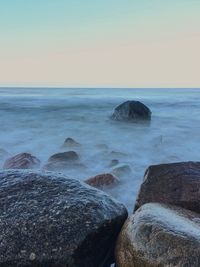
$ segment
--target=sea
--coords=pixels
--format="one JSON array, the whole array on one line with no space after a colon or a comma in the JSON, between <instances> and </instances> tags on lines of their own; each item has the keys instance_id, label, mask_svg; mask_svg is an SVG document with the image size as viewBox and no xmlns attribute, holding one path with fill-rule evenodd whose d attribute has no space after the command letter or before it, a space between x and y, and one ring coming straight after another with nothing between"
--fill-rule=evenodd
<instances>
[{"instance_id":1,"label":"sea","mask_svg":"<svg viewBox=\"0 0 200 267\"><path fill-rule=\"evenodd\" d=\"M0 88L0 149L4 149L13 155L23 152L28 152L41 159L41 170L52 154L69 150L74 150L79 154L81 163L86 167L82 170L76 168L63 171L69 177L83 181L95 175L112 172L114 168L109 165L112 160L119 160L119 166L130 166L129 172L119 173L119 183L104 189L107 193L126 205L131 213L147 167L151 165L183 161L200 161L200 89L138 89L114 88ZM127 100L139 100L152 110L152 118L149 124L114 121L110 119L115 107ZM71 137L82 145L73 149L62 148L65 139ZM0 160L0 169L3 165L3 160Z\"/></svg>"}]
</instances>

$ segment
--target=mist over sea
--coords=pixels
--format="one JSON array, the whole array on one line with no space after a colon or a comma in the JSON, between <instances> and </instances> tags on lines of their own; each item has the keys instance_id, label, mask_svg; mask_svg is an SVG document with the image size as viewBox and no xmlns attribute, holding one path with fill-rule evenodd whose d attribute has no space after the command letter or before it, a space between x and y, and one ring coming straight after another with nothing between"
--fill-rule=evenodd
<instances>
[{"instance_id":1,"label":"mist over sea","mask_svg":"<svg viewBox=\"0 0 200 267\"><path fill-rule=\"evenodd\" d=\"M74 149L80 156L81 162L87 167L83 172L76 169L64 172L70 177L83 180L98 174L111 171L109 164L111 160L118 159L121 164L128 164L131 168L132 172L120 178L120 184L108 189L107 192L126 205L130 212L133 208L134 202L146 168L152 164L192 160L200 161L200 89L90 89L26 88L0 88L0 148L3 148L13 155L23 152L28 152L39 158L42 162L42 166L47 163L48 159L52 154L67 150L62 148L65 139L70 136L83 146ZM110 116L116 106L126 100L140 100L152 110L152 119L150 125L111 121ZM0 161L1 169L4 161Z\"/></svg>"}]
</instances>

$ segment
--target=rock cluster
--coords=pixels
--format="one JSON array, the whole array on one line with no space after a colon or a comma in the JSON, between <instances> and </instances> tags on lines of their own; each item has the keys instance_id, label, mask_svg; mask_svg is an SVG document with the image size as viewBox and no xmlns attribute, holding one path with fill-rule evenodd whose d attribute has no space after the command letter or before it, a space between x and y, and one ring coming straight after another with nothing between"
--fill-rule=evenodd
<instances>
[{"instance_id":1,"label":"rock cluster","mask_svg":"<svg viewBox=\"0 0 200 267\"><path fill-rule=\"evenodd\" d=\"M117 152L112 152L115 157L108 166L111 172L99 174L88 179L83 183L60 174L53 173L45 170L62 170L73 168L85 168L77 151L72 150L52 155L45 166L44 172L26 170L40 167L40 160L28 153L23 153L7 158L3 167L6 170L0 171L0 230L1 234L0 251L0 266L61 267L109 267L114 262L117 267L200 267L200 162L184 162L154 165L147 168L136 201L133 214L127 219L127 212L125 207L107 195L102 190L116 185L133 172L129 165L121 163L123 156ZM77 146L74 140L66 139L67 146ZM9 156L4 150L0 150L0 156L4 158Z\"/></svg>"},{"instance_id":2,"label":"rock cluster","mask_svg":"<svg viewBox=\"0 0 200 267\"><path fill-rule=\"evenodd\" d=\"M128 218L121 231L117 243L115 253L116 263L117 267L180 267L185 266L200 267L200 195L199 191L200 185L200 162L182 162L180 163L164 164L151 166L146 170L143 183L142 183L135 206L135 213Z\"/></svg>"}]
</instances>

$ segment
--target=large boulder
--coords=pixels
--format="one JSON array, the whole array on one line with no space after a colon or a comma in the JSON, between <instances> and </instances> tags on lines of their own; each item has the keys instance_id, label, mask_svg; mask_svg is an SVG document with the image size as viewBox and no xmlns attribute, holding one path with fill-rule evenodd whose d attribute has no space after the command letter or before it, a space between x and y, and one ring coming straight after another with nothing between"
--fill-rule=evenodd
<instances>
[{"instance_id":1,"label":"large boulder","mask_svg":"<svg viewBox=\"0 0 200 267\"><path fill-rule=\"evenodd\" d=\"M113 251L116 238L127 216L127 212L124 206L113 199L106 194L74 179L70 179L65 176L49 172L44 173L29 171L10 170L0 172L0 231L1 235L0 254L0 266L7 266L11 267L18 266L23 267L27 266L50 267L100 267L108 267L113 260Z\"/></svg>"},{"instance_id":2,"label":"large boulder","mask_svg":"<svg viewBox=\"0 0 200 267\"><path fill-rule=\"evenodd\" d=\"M114 120L121 121L133 121L146 120L150 120L151 118L151 110L145 105L139 101L126 101L115 108L115 110L111 118Z\"/></svg>"},{"instance_id":3,"label":"large boulder","mask_svg":"<svg viewBox=\"0 0 200 267\"><path fill-rule=\"evenodd\" d=\"M177 207L172 207L157 203L148 203L143 206L133 215L128 219L123 227L118 239L116 249L116 259L117 267L171 267L169 266L178 267L200 267L200 215L190 211Z\"/></svg>"},{"instance_id":4,"label":"large boulder","mask_svg":"<svg viewBox=\"0 0 200 267\"><path fill-rule=\"evenodd\" d=\"M136 201L135 210L142 205L149 202L155 202L166 203L183 207L200 213L200 162L182 162L178 163L164 164L151 166L145 171L144 180L141 186L138 197Z\"/></svg>"},{"instance_id":5,"label":"large boulder","mask_svg":"<svg viewBox=\"0 0 200 267\"><path fill-rule=\"evenodd\" d=\"M31 169L39 167L40 163L40 160L34 156L28 153L21 153L9 158L8 158L5 162L3 166L4 169Z\"/></svg>"}]
</instances>

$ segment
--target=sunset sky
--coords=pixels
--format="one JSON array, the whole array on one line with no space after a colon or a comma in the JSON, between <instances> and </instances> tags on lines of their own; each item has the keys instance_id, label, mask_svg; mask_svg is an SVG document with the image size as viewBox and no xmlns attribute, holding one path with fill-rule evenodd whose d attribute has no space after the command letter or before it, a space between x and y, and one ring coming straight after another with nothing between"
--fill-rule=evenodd
<instances>
[{"instance_id":1,"label":"sunset sky","mask_svg":"<svg viewBox=\"0 0 200 267\"><path fill-rule=\"evenodd\" d=\"M77 87L200 87L200 0L194 0L57 0L0 0L0 86L54 86Z\"/></svg>"}]
</instances>

